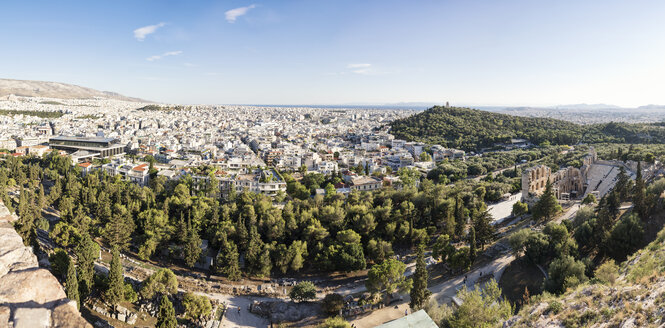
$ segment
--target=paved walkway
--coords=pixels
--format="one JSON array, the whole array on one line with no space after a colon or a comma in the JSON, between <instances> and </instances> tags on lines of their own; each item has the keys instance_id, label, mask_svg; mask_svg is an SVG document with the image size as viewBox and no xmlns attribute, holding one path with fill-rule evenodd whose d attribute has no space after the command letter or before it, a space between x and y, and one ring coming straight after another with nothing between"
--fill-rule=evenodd
<instances>
[{"instance_id":1,"label":"paved walkway","mask_svg":"<svg viewBox=\"0 0 665 328\"><path fill-rule=\"evenodd\" d=\"M249 312L249 305L255 300L272 300L269 298L251 297L227 295L211 293L209 294L204 294L212 298L224 302L227 306L227 310L222 320L220 327L235 328L258 327L270 327L270 322L266 319ZM240 306L240 312L237 311Z\"/></svg>"},{"instance_id":2,"label":"paved walkway","mask_svg":"<svg viewBox=\"0 0 665 328\"><path fill-rule=\"evenodd\" d=\"M492 271L495 280L498 282L506 267L516 258L512 255L504 255L495 259L491 262L482 267L466 273L467 278L466 285L464 282L464 274L451 279L439 285L433 286L429 288L432 292L432 296L440 303L449 303L458 290L465 286L468 288L473 288L477 280L481 277L481 272L485 275Z\"/></svg>"},{"instance_id":3,"label":"paved walkway","mask_svg":"<svg viewBox=\"0 0 665 328\"><path fill-rule=\"evenodd\" d=\"M374 311L365 316L362 316L350 321L359 328L370 328L404 316L405 310L411 311L409 305L410 298L406 295L403 301L397 304L397 309L395 305ZM481 267L467 273L467 280L466 284L467 288L472 288L477 280L481 277L480 272L486 273L493 272L494 280L498 281L506 267L515 259L513 255L504 255L495 259L491 262ZM461 275L429 288L432 293L432 297L440 303L450 303L453 296L455 296L458 290L464 286L464 275Z\"/></svg>"},{"instance_id":4,"label":"paved walkway","mask_svg":"<svg viewBox=\"0 0 665 328\"><path fill-rule=\"evenodd\" d=\"M518 193L511 195L509 199L498 203L494 204L488 206L489 213L493 219L493 225L501 222L507 218L511 216L512 212L513 205L518 202L521 198L521 193Z\"/></svg>"}]
</instances>

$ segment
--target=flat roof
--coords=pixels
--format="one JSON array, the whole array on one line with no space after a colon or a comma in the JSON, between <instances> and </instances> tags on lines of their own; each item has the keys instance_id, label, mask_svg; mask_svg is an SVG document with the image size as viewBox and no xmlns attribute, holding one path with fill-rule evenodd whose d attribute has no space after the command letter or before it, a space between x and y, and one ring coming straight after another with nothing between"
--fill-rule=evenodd
<instances>
[{"instance_id":1,"label":"flat roof","mask_svg":"<svg viewBox=\"0 0 665 328\"><path fill-rule=\"evenodd\" d=\"M112 142L117 139L112 138L96 137L88 137L66 136L55 136L57 137L50 138L49 141L55 140L56 141L63 141L96 142L103 142L108 143Z\"/></svg>"},{"instance_id":2,"label":"flat roof","mask_svg":"<svg viewBox=\"0 0 665 328\"><path fill-rule=\"evenodd\" d=\"M439 328L436 324L423 309L416 312L406 316L383 324L375 327L376 328Z\"/></svg>"}]
</instances>

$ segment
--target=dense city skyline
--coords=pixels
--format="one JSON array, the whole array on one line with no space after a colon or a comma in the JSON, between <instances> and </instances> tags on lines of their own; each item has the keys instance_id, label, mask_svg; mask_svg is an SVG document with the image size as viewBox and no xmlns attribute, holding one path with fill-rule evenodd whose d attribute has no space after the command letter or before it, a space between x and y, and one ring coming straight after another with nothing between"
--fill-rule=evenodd
<instances>
[{"instance_id":1,"label":"dense city skyline","mask_svg":"<svg viewBox=\"0 0 665 328\"><path fill-rule=\"evenodd\" d=\"M65 82L167 103L286 104L330 104L420 102L478 105L527 105L542 106L577 103L604 103L630 107L654 103L665 104L660 77L665 71L661 58L665 55L665 46L658 42L665 27L661 20L665 4L649 0L638 4L616 1L533 3L525 1L493 2L422 1L409 3L394 1L350 2L204 1L192 3L150 1L101 3L68 2L64 3L29 3L13 1L1 4L0 26L4 32L0 39L3 45L0 61L4 78Z\"/></svg>"}]
</instances>

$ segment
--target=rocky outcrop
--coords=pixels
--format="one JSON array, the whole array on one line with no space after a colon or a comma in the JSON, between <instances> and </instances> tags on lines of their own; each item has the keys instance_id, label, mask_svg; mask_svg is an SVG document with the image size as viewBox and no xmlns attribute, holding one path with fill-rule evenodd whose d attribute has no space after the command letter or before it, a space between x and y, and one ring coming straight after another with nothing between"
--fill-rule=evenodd
<instances>
[{"instance_id":1,"label":"rocky outcrop","mask_svg":"<svg viewBox=\"0 0 665 328\"><path fill-rule=\"evenodd\" d=\"M16 220L16 216L11 214L0 201L0 327L92 327L81 316L74 302L67 299L63 287L53 275L47 270L39 267L37 258L34 254L32 248L24 245L22 239L13 228L12 222Z\"/></svg>"}]
</instances>

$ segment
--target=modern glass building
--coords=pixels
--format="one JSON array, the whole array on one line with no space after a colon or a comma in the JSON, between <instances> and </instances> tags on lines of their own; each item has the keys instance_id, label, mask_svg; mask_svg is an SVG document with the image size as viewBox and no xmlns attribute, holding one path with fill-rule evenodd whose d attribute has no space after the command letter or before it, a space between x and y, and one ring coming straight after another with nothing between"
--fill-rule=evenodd
<instances>
[{"instance_id":1,"label":"modern glass building","mask_svg":"<svg viewBox=\"0 0 665 328\"><path fill-rule=\"evenodd\" d=\"M100 157L108 157L124 153L125 145L121 144L119 139L96 137L75 137L60 136L49 139L49 146L54 149L69 151L74 152L82 150L85 151L98 153Z\"/></svg>"}]
</instances>

